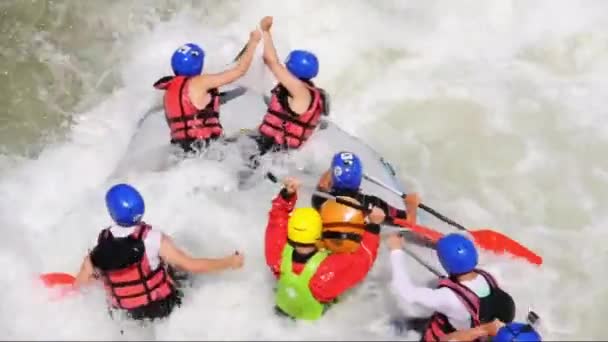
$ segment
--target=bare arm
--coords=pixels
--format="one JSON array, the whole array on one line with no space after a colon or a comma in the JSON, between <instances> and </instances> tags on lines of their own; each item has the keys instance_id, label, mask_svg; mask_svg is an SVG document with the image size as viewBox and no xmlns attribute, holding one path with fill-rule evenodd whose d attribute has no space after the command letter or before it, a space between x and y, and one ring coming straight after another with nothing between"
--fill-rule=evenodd
<instances>
[{"instance_id":1,"label":"bare arm","mask_svg":"<svg viewBox=\"0 0 608 342\"><path fill-rule=\"evenodd\" d=\"M205 74L194 77L190 81L190 90L199 93L203 94L211 89L220 87L233 82L243 76L247 71L251 65L256 48L261 38L261 36L258 30L252 31L244 53L242 55L238 60L235 66L220 73L212 74Z\"/></svg>"},{"instance_id":2,"label":"bare arm","mask_svg":"<svg viewBox=\"0 0 608 342\"><path fill-rule=\"evenodd\" d=\"M332 170L328 169L321 176L317 185L317 190L326 192L330 190L331 190L332 184Z\"/></svg>"},{"instance_id":3,"label":"bare arm","mask_svg":"<svg viewBox=\"0 0 608 342\"><path fill-rule=\"evenodd\" d=\"M79 271L77 275L76 274L76 279L74 285L77 287L88 284L95 279L95 272L89 254L84 259L82 263Z\"/></svg>"},{"instance_id":4,"label":"bare arm","mask_svg":"<svg viewBox=\"0 0 608 342\"><path fill-rule=\"evenodd\" d=\"M463 330L456 331L452 333L446 335L441 338L441 341L473 341L483 337L496 336L497 331L505 324L498 320L493 321L488 323L482 324L480 326Z\"/></svg>"},{"instance_id":5,"label":"bare arm","mask_svg":"<svg viewBox=\"0 0 608 342\"><path fill-rule=\"evenodd\" d=\"M460 341L473 341L479 338L487 336L485 331L481 325L477 327L463 330L456 331L452 333L446 335L441 338L441 341L455 341L453 342Z\"/></svg>"},{"instance_id":6,"label":"bare arm","mask_svg":"<svg viewBox=\"0 0 608 342\"><path fill-rule=\"evenodd\" d=\"M302 113L306 111L311 101L311 94L305 83L290 73L284 65L280 62L269 30L272 24L272 17L266 17L261 21L262 36L264 40L264 46L263 57L264 61L276 78L288 91L294 100L292 104L294 108L291 109L297 113Z\"/></svg>"},{"instance_id":7,"label":"bare arm","mask_svg":"<svg viewBox=\"0 0 608 342\"><path fill-rule=\"evenodd\" d=\"M406 207L406 214L407 212L406 219L407 221L413 224L417 224L417 210L420 203L420 198L418 194L416 193L411 193L406 196L404 200L404 203Z\"/></svg>"},{"instance_id":8,"label":"bare arm","mask_svg":"<svg viewBox=\"0 0 608 342\"><path fill-rule=\"evenodd\" d=\"M243 260L243 256L240 254L235 254L222 258L194 258L189 255L177 247L171 238L163 234L161 239L160 256L167 263L189 272L194 273L205 273L219 271L229 268L238 268L242 266Z\"/></svg>"}]
</instances>

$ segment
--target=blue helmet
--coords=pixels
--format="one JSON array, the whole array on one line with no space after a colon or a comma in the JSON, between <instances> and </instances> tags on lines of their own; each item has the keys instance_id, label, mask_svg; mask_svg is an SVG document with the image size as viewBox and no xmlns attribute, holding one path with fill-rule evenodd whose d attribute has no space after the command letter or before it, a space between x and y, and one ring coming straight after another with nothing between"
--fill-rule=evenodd
<instances>
[{"instance_id":1,"label":"blue helmet","mask_svg":"<svg viewBox=\"0 0 608 342\"><path fill-rule=\"evenodd\" d=\"M195 76L201 74L204 64L205 54L201 47L192 43L188 43L181 46L173 53L171 60L171 65L175 75L178 76Z\"/></svg>"},{"instance_id":2,"label":"blue helmet","mask_svg":"<svg viewBox=\"0 0 608 342\"><path fill-rule=\"evenodd\" d=\"M110 188L106 194L105 200L107 209L111 217L119 226L130 227L140 222L145 211L145 203L140 193L133 187L127 184L117 184Z\"/></svg>"},{"instance_id":3,"label":"blue helmet","mask_svg":"<svg viewBox=\"0 0 608 342\"><path fill-rule=\"evenodd\" d=\"M467 273L475 269L478 263L478 252L472 241L460 234L453 233L443 236L437 243L437 255L442 266L449 275L457 275Z\"/></svg>"},{"instance_id":4,"label":"blue helmet","mask_svg":"<svg viewBox=\"0 0 608 342\"><path fill-rule=\"evenodd\" d=\"M514 322L507 324L498 330L497 335L491 339L494 342L538 342L542 341L542 338L538 332L536 332L532 326L528 324Z\"/></svg>"},{"instance_id":5,"label":"blue helmet","mask_svg":"<svg viewBox=\"0 0 608 342\"><path fill-rule=\"evenodd\" d=\"M298 78L305 80L309 80L317 76L319 69L319 65L317 57L313 53L303 50L293 50L287 57L285 61L286 66L289 71Z\"/></svg>"},{"instance_id":6,"label":"blue helmet","mask_svg":"<svg viewBox=\"0 0 608 342\"><path fill-rule=\"evenodd\" d=\"M331 165L332 179L332 186L334 189L357 190L359 189L362 179L363 171L363 167L359 158L353 153L345 151L334 154Z\"/></svg>"}]
</instances>

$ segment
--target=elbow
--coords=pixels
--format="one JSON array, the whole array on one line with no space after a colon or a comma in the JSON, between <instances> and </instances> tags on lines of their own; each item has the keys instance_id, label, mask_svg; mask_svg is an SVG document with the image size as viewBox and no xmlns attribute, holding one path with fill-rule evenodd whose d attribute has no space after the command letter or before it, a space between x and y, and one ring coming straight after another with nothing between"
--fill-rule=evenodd
<instances>
[{"instance_id":1,"label":"elbow","mask_svg":"<svg viewBox=\"0 0 608 342\"><path fill-rule=\"evenodd\" d=\"M189 273L197 273L195 269L191 263L183 263L185 264L177 265L172 265L177 269L179 269Z\"/></svg>"},{"instance_id":2,"label":"elbow","mask_svg":"<svg viewBox=\"0 0 608 342\"><path fill-rule=\"evenodd\" d=\"M187 260L182 260L181 259L179 263L175 263L171 266L173 266L178 269L191 273L199 273L205 270L201 271L199 266L200 266L196 261L195 259L189 259Z\"/></svg>"}]
</instances>

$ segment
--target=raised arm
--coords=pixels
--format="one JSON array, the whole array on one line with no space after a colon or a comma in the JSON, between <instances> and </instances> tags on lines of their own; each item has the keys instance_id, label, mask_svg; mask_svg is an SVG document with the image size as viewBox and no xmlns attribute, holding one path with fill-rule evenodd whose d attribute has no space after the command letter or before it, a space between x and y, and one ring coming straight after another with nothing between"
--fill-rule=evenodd
<instances>
[{"instance_id":1,"label":"raised arm","mask_svg":"<svg viewBox=\"0 0 608 342\"><path fill-rule=\"evenodd\" d=\"M272 24L272 17L265 17L262 20L260 25L264 42L263 58L265 63L279 82L285 87L296 102L302 102L306 104L301 112L304 112L307 108L311 100L311 94L305 82L299 79L290 72L279 60L270 31Z\"/></svg>"},{"instance_id":2,"label":"raised arm","mask_svg":"<svg viewBox=\"0 0 608 342\"><path fill-rule=\"evenodd\" d=\"M251 65L256 48L261 38L261 33L257 30L252 31L244 53L242 55L238 60L235 66L222 72L214 74L205 74L194 77L190 82L192 87L206 91L210 89L217 88L232 83L244 75Z\"/></svg>"}]
</instances>

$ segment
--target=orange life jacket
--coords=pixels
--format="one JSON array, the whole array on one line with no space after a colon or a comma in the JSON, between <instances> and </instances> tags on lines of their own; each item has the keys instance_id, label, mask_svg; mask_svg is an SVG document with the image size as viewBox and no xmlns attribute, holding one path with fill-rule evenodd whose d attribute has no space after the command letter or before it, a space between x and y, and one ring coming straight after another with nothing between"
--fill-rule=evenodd
<instances>
[{"instance_id":1,"label":"orange life jacket","mask_svg":"<svg viewBox=\"0 0 608 342\"><path fill-rule=\"evenodd\" d=\"M155 88L165 90L164 101L165 116L170 129L172 142L180 142L198 140L213 139L221 136L223 132L219 117L220 105L220 95L217 89L211 89L209 92L211 99L208 105L202 110L197 109L190 101L187 90L187 86L190 78L183 76L167 76L157 81L154 85Z\"/></svg>"},{"instance_id":2,"label":"orange life jacket","mask_svg":"<svg viewBox=\"0 0 608 342\"><path fill-rule=\"evenodd\" d=\"M259 128L260 133L264 136L269 137L274 139L275 144L297 149L311 136L319 122L322 114L326 112L325 102L326 100L323 91L313 85L307 85L311 92L312 96L312 102L309 108L306 112L299 115L295 113L289 108L288 101L288 91L279 83L271 92L272 94L267 111Z\"/></svg>"},{"instance_id":3,"label":"orange life jacket","mask_svg":"<svg viewBox=\"0 0 608 342\"><path fill-rule=\"evenodd\" d=\"M136 228L132 234L124 238L114 238L109 228L102 230L98 238L98 244L90 254L92 263L101 273L108 297L113 307L129 310L145 306L153 302L163 300L176 292L174 281L168 273L165 265L161 263L155 270L151 269L143 241L151 229L150 225L142 224Z\"/></svg>"}]
</instances>

